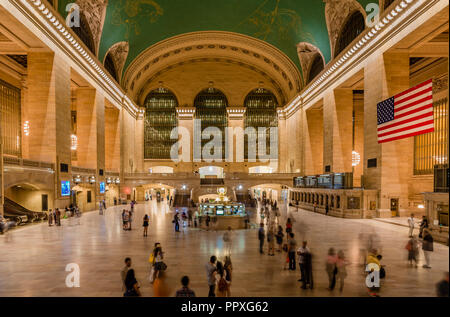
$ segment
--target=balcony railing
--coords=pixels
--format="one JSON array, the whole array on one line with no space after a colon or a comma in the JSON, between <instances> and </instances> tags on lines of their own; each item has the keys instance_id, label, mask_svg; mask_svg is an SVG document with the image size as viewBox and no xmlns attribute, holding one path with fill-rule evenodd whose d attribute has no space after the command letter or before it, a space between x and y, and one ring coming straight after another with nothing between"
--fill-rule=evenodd
<instances>
[{"instance_id":1,"label":"balcony railing","mask_svg":"<svg viewBox=\"0 0 450 317\"><path fill-rule=\"evenodd\" d=\"M54 170L55 168L53 163L35 161L26 159L19 158L15 157L3 156L3 161L5 165L13 165L25 167L29 167L42 168Z\"/></svg>"}]
</instances>

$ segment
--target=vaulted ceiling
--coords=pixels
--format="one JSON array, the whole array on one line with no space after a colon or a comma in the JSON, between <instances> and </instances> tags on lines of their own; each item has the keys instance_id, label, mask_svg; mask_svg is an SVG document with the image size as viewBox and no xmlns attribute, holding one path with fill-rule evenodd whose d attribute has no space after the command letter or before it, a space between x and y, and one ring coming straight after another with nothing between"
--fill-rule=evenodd
<instances>
[{"instance_id":1,"label":"vaulted ceiling","mask_svg":"<svg viewBox=\"0 0 450 317\"><path fill-rule=\"evenodd\" d=\"M298 44L304 42L309 43L317 47L327 62L332 58L332 44L330 40L330 29L336 28L335 24L340 23L339 14L328 9L335 7L345 9L347 3L347 8L358 7L361 11L372 0L225 0L77 0L86 14L97 15L97 20L101 19L101 24L92 26L94 40L98 40L96 50L101 61L111 47L120 42L129 42L128 56L125 62L124 71L137 56L153 45L171 37L191 32L206 31L224 31L238 33L257 38L274 46L284 53L301 71L301 63L298 56ZM58 8L62 15L67 16L66 5L74 0L60 0Z\"/></svg>"}]
</instances>

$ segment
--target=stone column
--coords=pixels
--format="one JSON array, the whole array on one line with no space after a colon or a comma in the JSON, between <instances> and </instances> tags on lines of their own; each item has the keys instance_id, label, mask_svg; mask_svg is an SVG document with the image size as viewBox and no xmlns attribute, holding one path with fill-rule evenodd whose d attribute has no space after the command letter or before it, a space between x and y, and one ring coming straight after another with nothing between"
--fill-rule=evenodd
<instances>
[{"instance_id":1,"label":"stone column","mask_svg":"<svg viewBox=\"0 0 450 317\"><path fill-rule=\"evenodd\" d=\"M120 110L114 107L105 108L105 166L106 170L116 172L120 171L120 119Z\"/></svg>"},{"instance_id":2,"label":"stone column","mask_svg":"<svg viewBox=\"0 0 450 317\"><path fill-rule=\"evenodd\" d=\"M140 114L139 113L136 119L135 130L135 160L136 168L138 172L146 172L148 171L144 171L144 115Z\"/></svg>"},{"instance_id":3,"label":"stone column","mask_svg":"<svg viewBox=\"0 0 450 317\"><path fill-rule=\"evenodd\" d=\"M364 165L364 94L355 94L354 99L354 149L360 156L360 162L357 166L353 167L353 187L361 187L361 177L363 173Z\"/></svg>"},{"instance_id":4,"label":"stone column","mask_svg":"<svg viewBox=\"0 0 450 317\"><path fill-rule=\"evenodd\" d=\"M352 172L352 127L353 99L353 91L349 89L336 89L325 94L323 112L324 138L323 144L324 148L323 157L324 173L326 166L330 166L330 172Z\"/></svg>"},{"instance_id":5,"label":"stone column","mask_svg":"<svg viewBox=\"0 0 450 317\"><path fill-rule=\"evenodd\" d=\"M399 211L401 216L406 216L408 208L408 189L413 167L414 137L381 144L378 144L377 129L377 103L382 101L409 88L409 55L405 53L384 53L386 54L372 57L367 60L365 67L364 81L365 85L364 108L365 119L364 124L364 185L366 189L379 189L378 216L391 217L390 204L390 199L399 199ZM376 159L376 167L368 168L367 160Z\"/></svg>"},{"instance_id":6,"label":"stone column","mask_svg":"<svg viewBox=\"0 0 450 317\"><path fill-rule=\"evenodd\" d=\"M77 137L78 141L77 154L77 166L85 168L97 169L97 146L98 138L96 90L93 88L78 88L75 92L76 96L77 110Z\"/></svg>"},{"instance_id":7,"label":"stone column","mask_svg":"<svg viewBox=\"0 0 450 317\"><path fill-rule=\"evenodd\" d=\"M303 133L305 142L304 143L304 176L320 174L324 172L323 163L323 139L324 141L323 132L323 109L309 109L305 111L304 117Z\"/></svg>"},{"instance_id":8,"label":"stone column","mask_svg":"<svg viewBox=\"0 0 450 317\"><path fill-rule=\"evenodd\" d=\"M287 173L287 153L289 149L290 144L286 127L286 115L280 113L278 116L278 143L279 147L278 154L278 170L273 172L283 173Z\"/></svg>"},{"instance_id":9,"label":"stone column","mask_svg":"<svg viewBox=\"0 0 450 317\"><path fill-rule=\"evenodd\" d=\"M70 82L70 66L61 58L53 53L41 52L29 52L28 57L28 97L24 106L24 112L27 116L26 120L30 121L30 133L28 141L27 159L55 163L55 207L64 207L69 204L70 197L61 197L61 181L71 181L71 173L61 171L61 164L67 164L69 172L71 163L71 137Z\"/></svg>"},{"instance_id":10,"label":"stone column","mask_svg":"<svg viewBox=\"0 0 450 317\"><path fill-rule=\"evenodd\" d=\"M97 205L99 201L106 199L105 198L106 192L100 194L100 182L104 182L106 188L105 153L105 99L103 95L98 92L96 94L96 122L97 150L97 158L96 167L97 173L96 177L97 181L96 190L97 195L96 199Z\"/></svg>"},{"instance_id":11,"label":"stone column","mask_svg":"<svg viewBox=\"0 0 450 317\"><path fill-rule=\"evenodd\" d=\"M178 122L178 126L180 129L180 133L182 128L186 129L189 133L189 149L184 149L180 148L181 146L181 142L179 149L180 158L181 160L181 153L180 151L184 151L189 150L190 152L189 162L178 162L176 170L173 172L192 172L194 169L193 157L194 153L193 143L194 131L193 132L194 127L194 123L195 107L177 107ZM179 133L178 140L181 141L181 136Z\"/></svg>"}]
</instances>

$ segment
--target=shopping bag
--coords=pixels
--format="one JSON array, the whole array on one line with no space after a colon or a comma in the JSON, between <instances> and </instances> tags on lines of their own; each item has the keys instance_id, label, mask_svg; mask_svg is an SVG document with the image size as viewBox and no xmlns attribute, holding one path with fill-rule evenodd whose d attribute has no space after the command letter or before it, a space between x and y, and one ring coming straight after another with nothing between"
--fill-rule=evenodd
<instances>
[{"instance_id":1,"label":"shopping bag","mask_svg":"<svg viewBox=\"0 0 450 317\"><path fill-rule=\"evenodd\" d=\"M154 269L154 267L152 267L150 271L148 279L150 283L153 283L154 281L154 274L155 276L154 272L155 274Z\"/></svg>"}]
</instances>

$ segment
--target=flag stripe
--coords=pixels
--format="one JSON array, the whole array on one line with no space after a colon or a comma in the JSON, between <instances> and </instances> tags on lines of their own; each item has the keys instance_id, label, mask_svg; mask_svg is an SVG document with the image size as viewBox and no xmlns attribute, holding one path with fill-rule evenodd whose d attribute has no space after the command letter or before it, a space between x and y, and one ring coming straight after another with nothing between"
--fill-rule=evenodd
<instances>
[{"instance_id":1,"label":"flag stripe","mask_svg":"<svg viewBox=\"0 0 450 317\"><path fill-rule=\"evenodd\" d=\"M423 134L427 133L434 132L434 127L424 130L420 130L413 133L408 134L391 138L387 139L379 140L378 144L379 143L384 143L401 139L414 136Z\"/></svg>"},{"instance_id":2,"label":"flag stripe","mask_svg":"<svg viewBox=\"0 0 450 317\"><path fill-rule=\"evenodd\" d=\"M412 102L413 100L417 100L418 96L419 98L421 97L429 95L432 95L432 88L431 86L421 91L416 92L418 91L411 92L411 95L404 98L395 99L396 103L397 104L401 105L406 104L409 102Z\"/></svg>"},{"instance_id":3,"label":"flag stripe","mask_svg":"<svg viewBox=\"0 0 450 317\"><path fill-rule=\"evenodd\" d=\"M420 84L405 91L394 96L394 98L397 98L401 100L401 98L400 97L404 96L410 93L415 90L419 89L427 85L432 84L432 79L429 80Z\"/></svg>"},{"instance_id":4,"label":"flag stripe","mask_svg":"<svg viewBox=\"0 0 450 317\"><path fill-rule=\"evenodd\" d=\"M413 133L419 131L427 129L434 128L434 124L430 124L428 125L406 131L399 132L392 134L390 134L389 136L385 136L378 139L381 140L382 140L391 138L401 136L409 135L409 133Z\"/></svg>"},{"instance_id":5,"label":"flag stripe","mask_svg":"<svg viewBox=\"0 0 450 317\"><path fill-rule=\"evenodd\" d=\"M397 119L402 118L409 115L423 110L428 109L430 108L430 104L426 104L428 105L421 106L417 108L411 110L403 113L395 117Z\"/></svg>"},{"instance_id":6,"label":"flag stripe","mask_svg":"<svg viewBox=\"0 0 450 317\"><path fill-rule=\"evenodd\" d=\"M379 134L378 136L381 138L387 135L391 135L397 133L421 127L426 124L432 124L434 123L434 119L430 119L432 120L424 120L413 125L404 125L391 130L384 133Z\"/></svg>"},{"instance_id":7,"label":"flag stripe","mask_svg":"<svg viewBox=\"0 0 450 317\"><path fill-rule=\"evenodd\" d=\"M388 125L378 128L378 131L385 131L392 128L397 127L397 126L412 122L412 121L419 120L425 118L431 117L433 116L433 112L428 110L427 111L423 113L416 116L412 115L408 118L402 121L396 122L390 125Z\"/></svg>"},{"instance_id":8,"label":"flag stripe","mask_svg":"<svg viewBox=\"0 0 450 317\"><path fill-rule=\"evenodd\" d=\"M408 108L426 101L431 101L432 99L432 92L431 92L425 96L421 95L420 98L415 98L415 99L410 101L407 103L403 103L395 104L395 108L396 112L398 112Z\"/></svg>"}]
</instances>

